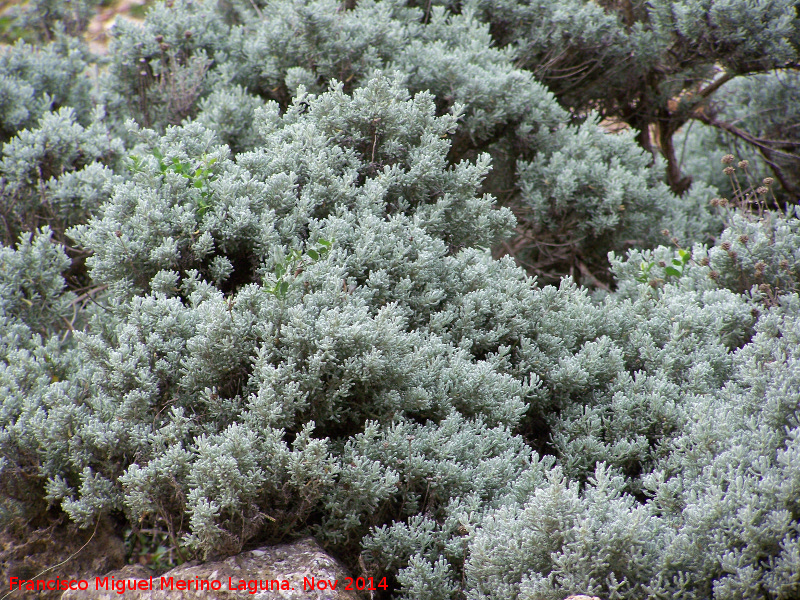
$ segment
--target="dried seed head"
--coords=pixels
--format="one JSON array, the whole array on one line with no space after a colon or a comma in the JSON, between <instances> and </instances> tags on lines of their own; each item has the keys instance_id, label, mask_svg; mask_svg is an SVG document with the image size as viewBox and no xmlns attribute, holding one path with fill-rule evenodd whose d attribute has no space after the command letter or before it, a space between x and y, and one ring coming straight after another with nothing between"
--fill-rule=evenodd
<instances>
[{"instance_id":1,"label":"dried seed head","mask_svg":"<svg viewBox=\"0 0 800 600\"><path fill-rule=\"evenodd\" d=\"M760 261L755 264L755 272L756 276L761 276L766 268L766 264L762 261Z\"/></svg>"},{"instance_id":2,"label":"dried seed head","mask_svg":"<svg viewBox=\"0 0 800 600\"><path fill-rule=\"evenodd\" d=\"M743 234L738 237L738 241L742 244L747 244L747 243L749 240L749 236L745 234Z\"/></svg>"},{"instance_id":3,"label":"dried seed head","mask_svg":"<svg viewBox=\"0 0 800 600\"><path fill-rule=\"evenodd\" d=\"M749 165L749 161L745 160L742 160L738 162L738 167L742 169L746 169Z\"/></svg>"},{"instance_id":4,"label":"dried seed head","mask_svg":"<svg viewBox=\"0 0 800 600\"><path fill-rule=\"evenodd\" d=\"M650 280L649 282L649 286L652 288L657 288L658 286L658 281L656 280Z\"/></svg>"},{"instance_id":5,"label":"dried seed head","mask_svg":"<svg viewBox=\"0 0 800 600\"><path fill-rule=\"evenodd\" d=\"M186 30L184 33L184 37L185 39L189 39L192 37L193 33L191 30Z\"/></svg>"},{"instance_id":6,"label":"dried seed head","mask_svg":"<svg viewBox=\"0 0 800 600\"><path fill-rule=\"evenodd\" d=\"M160 46L159 46L162 51L166 51L169 50L170 46L168 43L161 43Z\"/></svg>"},{"instance_id":7,"label":"dried seed head","mask_svg":"<svg viewBox=\"0 0 800 600\"><path fill-rule=\"evenodd\" d=\"M714 280L715 280L719 279L720 275L719 271L713 270L709 272L709 277Z\"/></svg>"},{"instance_id":8,"label":"dried seed head","mask_svg":"<svg viewBox=\"0 0 800 600\"><path fill-rule=\"evenodd\" d=\"M727 207L729 204L729 200L726 198L720 198L719 201L719 205L723 207Z\"/></svg>"},{"instance_id":9,"label":"dried seed head","mask_svg":"<svg viewBox=\"0 0 800 600\"><path fill-rule=\"evenodd\" d=\"M763 195L767 193L768 192L768 188L765 186L761 186L756 189L756 191L757 193Z\"/></svg>"},{"instance_id":10,"label":"dried seed head","mask_svg":"<svg viewBox=\"0 0 800 600\"><path fill-rule=\"evenodd\" d=\"M770 285L765 283L761 283L758 288L761 292L766 293L770 293L771 289Z\"/></svg>"},{"instance_id":11,"label":"dried seed head","mask_svg":"<svg viewBox=\"0 0 800 600\"><path fill-rule=\"evenodd\" d=\"M658 266L664 268L662 267L666 267L666 262L662 260L658 262Z\"/></svg>"},{"instance_id":12,"label":"dried seed head","mask_svg":"<svg viewBox=\"0 0 800 600\"><path fill-rule=\"evenodd\" d=\"M735 172L735 168L730 166L728 166L723 169L723 173L730 176L731 175Z\"/></svg>"},{"instance_id":13,"label":"dried seed head","mask_svg":"<svg viewBox=\"0 0 800 600\"><path fill-rule=\"evenodd\" d=\"M788 260L784 259L782 259L779 263L780 268L784 270L789 270L789 264Z\"/></svg>"},{"instance_id":14,"label":"dried seed head","mask_svg":"<svg viewBox=\"0 0 800 600\"><path fill-rule=\"evenodd\" d=\"M671 241L672 244L677 245L679 244L679 239L676 237L672 237L670 241Z\"/></svg>"},{"instance_id":15,"label":"dried seed head","mask_svg":"<svg viewBox=\"0 0 800 600\"><path fill-rule=\"evenodd\" d=\"M715 207L720 205L720 198L715 198L717 197L710 199L710 205Z\"/></svg>"},{"instance_id":16,"label":"dried seed head","mask_svg":"<svg viewBox=\"0 0 800 600\"><path fill-rule=\"evenodd\" d=\"M700 265L703 266L708 266L710 262L708 257L703 257L699 262Z\"/></svg>"},{"instance_id":17,"label":"dried seed head","mask_svg":"<svg viewBox=\"0 0 800 600\"><path fill-rule=\"evenodd\" d=\"M667 229L663 229L662 228L661 233L664 236L668 236L670 235L670 231Z\"/></svg>"},{"instance_id":18,"label":"dried seed head","mask_svg":"<svg viewBox=\"0 0 800 600\"><path fill-rule=\"evenodd\" d=\"M728 165L734 162L735 158L732 154L727 154L722 157L721 162L724 164Z\"/></svg>"},{"instance_id":19,"label":"dried seed head","mask_svg":"<svg viewBox=\"0 0 800 600\"><path fill-rule=\"evenodd\" d=\"M728 252L728 255L730 259L735 261L738 257L738 253L736 251L732 250Z\"/></svg>"},{"instance_id":20,"label":"dried seed head","mask_svg":"<svg viewBox=\"0 0 800 600\"><path fill-rule=\"evenodd\" d=\"M720 246L723 250L728 251L731 249L731 245L729 242L725 241L720 244Z\"/></svg>"},{"instance_id":21,"label":"dried seed head","mask_svg":"<svg viewBox=\"0 0 800 600\"><path fill-rule=\"evenodd\" d=\"M765 177L763 180L763 184L767 186L769 186L773 184L774 183L774 179L771 177Z\"/></svg>"},{"instance_id":22,"label":"dried seed head","mask_svg":"<svg viewBox=\"0 0 800 600\"><path fill-rule=\"evenodd\" d=\"M155 41L160 44L164 41L163 35L160 34L155 36Z\"/></svg>"}]
</instances>

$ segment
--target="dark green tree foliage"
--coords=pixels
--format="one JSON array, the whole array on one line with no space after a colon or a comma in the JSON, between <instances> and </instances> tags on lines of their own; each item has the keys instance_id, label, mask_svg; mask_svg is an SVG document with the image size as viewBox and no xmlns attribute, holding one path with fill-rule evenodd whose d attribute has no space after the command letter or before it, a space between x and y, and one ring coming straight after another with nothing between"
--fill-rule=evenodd
<instances>
[{"instance_id":1,"label":"dark green tree foliage","mask_svg":"<svg viewBox=\"0 0 800 600\"><path fill-rule=\"evenodd\" d=\"M505 0L475 0L474 5L491 24L493 37L501 46L517 48L518 62L549 87L564 104L577 112L596 110L605 117L624 122L638 131L640 145L647 150L660 151L667 161L667 182L676 193L683 194L691 184L691 175L684 175L673 138L677 131L693 118L723 128L708 106L722 86L733 79L785 68L800 69L800 40L796 2L789 0L753 4L744 0L724 2L659 0L655 2L570 0L566 3ZM743 140L761 137L758 124L754 129L743 128ZM767 107L781 107L780 98L769 98ZM766 143L767 153L782 149L780 144Z\"/></svg>"},{"instance_id":2,"label":"dark green tree foliage","mask_svg":"<svg viewBox=\"0 0 800 600\"><path fill-rule=\"evenodd\" d=\"M357 569L390 583L386 596L420 599L503 598L560 599L573 592L610 598L793 598L799 595L800 457L798 448L800 216L755 164L702 164L699 148L721 148L698 126L687 134L686 165L705 177L679 199L631 132L608 134L599 121L635 104L648 125L667 101L714 78L713 63L737 75L791 62L797 37L795 15L781 3L760 7L762 38L732 44L756 26L733 6L552 4L256 1L211 2L157 2L141 28L121 23L99 77L85 78L91 58L54 26L56 42L35 48L18 43L0 56L4 140L0 194L5 229L0 257L0 517L4 528L61 514L87 528L108 514L140 536L160 531L181 560L234 553L247 546L312 533ZM717 120L750 118L736 98L769 101L742 78L715 113L686 94L678 102ZM791 127L792 102L744 125L763 139ZM716 199L717 172L729 165L730 200ZM624 96L626 78L649 78L640 99ZM700 17L718 25L693 35ZM592 295L570 273L597 288ZM778 159L762 147L764 164Z\"/></svg>"}]
</instances>

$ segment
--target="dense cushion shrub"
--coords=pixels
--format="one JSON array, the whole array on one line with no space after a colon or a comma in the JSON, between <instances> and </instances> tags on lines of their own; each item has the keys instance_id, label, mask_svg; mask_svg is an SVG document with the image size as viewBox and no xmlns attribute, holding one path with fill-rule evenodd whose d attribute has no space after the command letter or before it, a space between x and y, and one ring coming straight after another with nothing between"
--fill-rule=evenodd
<instances>
[{"instance_id":1,"label":"dense cushion shrub","mask_svg":"<svg viewBox=\"0 0 800 600\"><path fill-rule=\"evenodd\" d=\"M360 573L389 581L385 597L561 599L574 592L613 598L792 598L800 593L798 470L800 216L794 205L775 201L769 184L720 200L711 176L679 197L666 186L661 165L637 143L635 132L608 133L598 114L556 96L535 78L536 48L522 54L523 30L498 28L498 14L520 9L519 28L535 19L530 5L300 2L175 2L156 3L143 25L120 24L107 59L91 57L61 31L48 46L13 45L0 58L4 136L0 193L4 229L0 259L0 523L7 529L63 517L85 528L109 518L133 546L149 535L172 548L175 561L232 554L249 546L311 533ZM616 16L599 6L572 16L591 25L586 37L617 30Z\"/></svg>"}]
</instances>

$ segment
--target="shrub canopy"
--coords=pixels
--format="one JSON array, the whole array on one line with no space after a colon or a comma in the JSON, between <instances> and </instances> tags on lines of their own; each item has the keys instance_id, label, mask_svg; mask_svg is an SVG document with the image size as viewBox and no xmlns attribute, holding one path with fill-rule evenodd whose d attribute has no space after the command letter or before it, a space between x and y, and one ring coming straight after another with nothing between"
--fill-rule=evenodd
<instances>
[{"instance_id":1,"label":"shrub canopy","mask_svg":"<svg viewBox=\"0 0 800 600\"><path fill-rule=\"evenodd\" d=\"M85 25L81 12L19 13L33 34L0 54L0 217L0 522L7 531L62 516L85 528L109 516L120 525L133 560L145 538L171 546L176 560L233 554L248 546L312 533L353 567L389 584L385 597L559 600L574 592L615 598L791 598L800 594L800 356L800 215L791 194L791 130L784 151L759 141L762 163L737 163L710 133L724 110L757 142L786 127L796 101L784 113L748 114L744 99L770 104L758 86L796 85L797 16L792 5L603 4L340 2L294 0L209 2L178 0L154 4L143 24L119 22L107 57L92 56L75 36ZM682 135L695 182L677 196L668 140ZM715 86L728 103L713 117L697 86ZM656 139L667 156L667 171L650 151ZM611 117L641 130L609 131ZM753 28L757 13L760 38L738 44ZM701 123L677 133L677 121Z\"/></svg>"}]
</instances>

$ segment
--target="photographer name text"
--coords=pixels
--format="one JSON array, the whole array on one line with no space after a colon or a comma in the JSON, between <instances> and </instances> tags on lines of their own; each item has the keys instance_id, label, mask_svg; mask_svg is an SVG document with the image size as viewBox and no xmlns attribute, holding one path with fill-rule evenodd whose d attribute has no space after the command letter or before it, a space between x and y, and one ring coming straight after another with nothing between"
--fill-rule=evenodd
<instances>
[{"instance_id":1,"label":"photographer name text","mask_svg":"<svg viewBox=\"0 0 800 600\"><path fill-rule=\"evenodd\" d=\"M123 580L108 576L95 578L92 585L88 579L63 579L59 578L26 580L15 577L9 578L9 591L41 591L76 590L85 591L90 589L116 592L121 595L127 592L160 590L173 591L238 591L254 594L264 591L296 590L288 579L235 579L229 576L227 581L216 579L203 579L199 578L183 579L172 577L151 577L147 579L127 578ZM347 577L342 580L342 588L347 591L354 590L374 591L388 588L385 576L376 584L373 577L361 577L355 578ZM336 590L340 583L338 579L325 579L313 577L303 577L302 587L303 591L314 590Z\"/></svg>"}]
</instances>

